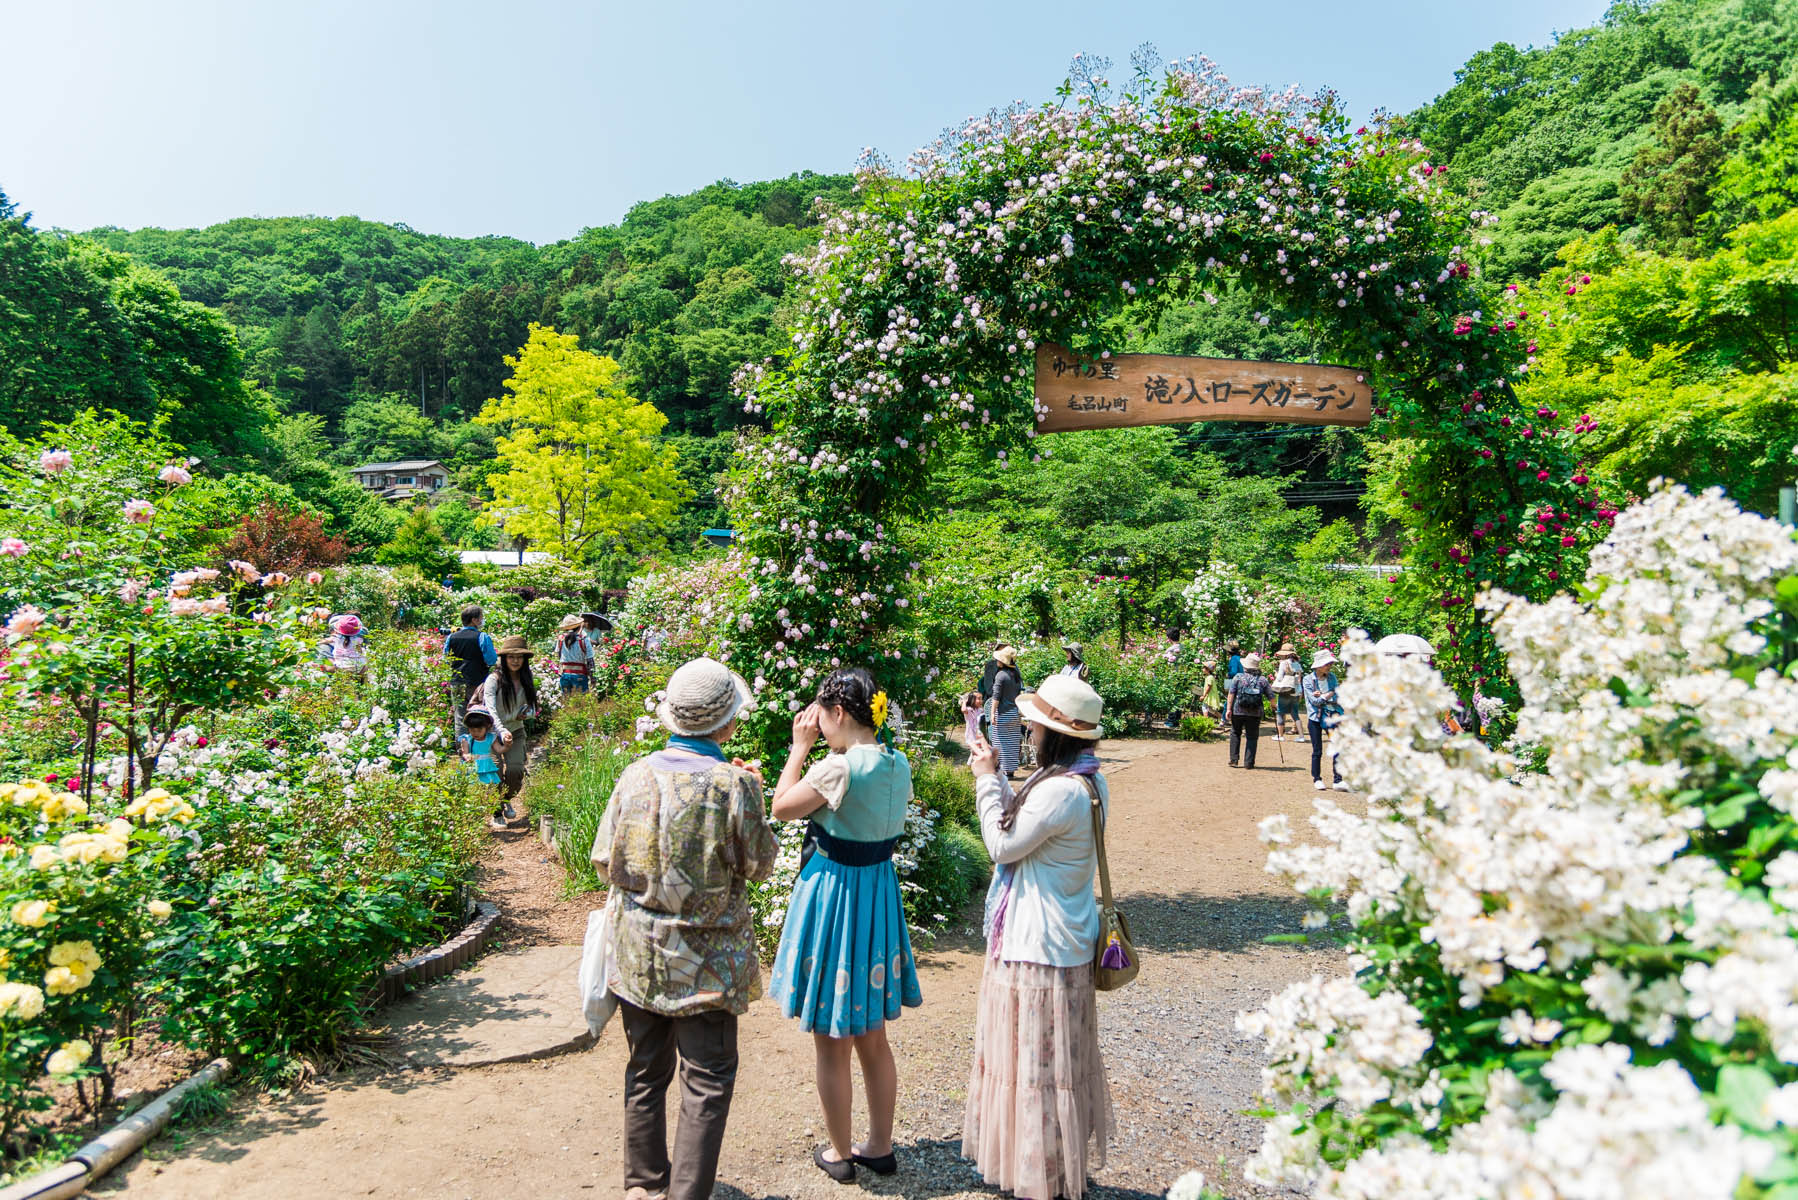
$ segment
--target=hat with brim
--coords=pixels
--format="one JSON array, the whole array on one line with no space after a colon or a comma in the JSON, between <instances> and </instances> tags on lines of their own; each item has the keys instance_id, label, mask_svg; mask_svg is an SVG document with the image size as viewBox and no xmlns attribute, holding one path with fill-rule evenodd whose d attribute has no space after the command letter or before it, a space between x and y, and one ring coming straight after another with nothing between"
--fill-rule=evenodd
<instances>
[{"instance_id":1,"label":"hat with brim","mask_svg":"<svg viewBox=\"0 0 1798 1200\"><path fill-rule=\"evenodd\" d=\"M1297 652L1294 646L1291 642L1285 642L1280 647L1276 653L1276 658L1297 658Z\"/></svg>"},{"instance_id":2,"label":"hat with brim","mask_svg":"<svg viewBox=\"0 0 1798 1200\"><path fill-rule=\"evenodd\" d=\"M1023 694L1018 698L1017 705L1023 720L1079 739L1096 740L1102 735L1101 723L1104 701L1090 685L1070 675L1054 675L1044 680L1035 692Z\"/></svg>"},{"instance_id":3,"label":"hat with brim","mask_svg":"<svg viewBox=\"0 0 1798 1200\"><path fill-rule=\"evenodd\" d=\"M1250 653L1242 659L1241 665L1245 671L1254 671L1259 670L1261 663L1261 656L1256 653Z\"/></svg>"},{"instance_id":4,"label":"hat with brim","mask_svg":"<svg viewBox=\"0 0 1798 1200\"><path fill-rule=\"evenodd\" d=\"M994 660L1006 666L1014 666L1017 656L1016 649L1008 645L992 651Z\"/></svg>"},{"instance_id":5,"label":"hat with brim","mask_svg":"<svg viewBox=\"0 0 1798 1200\"><path fill-rule=\"evenodd\" d=\"M558 631L567 632L583 628L584 623L581 617L577 615L571 614L564 617L558 624Z\"/></svg>"},{"instance_id":6,"label":"hat with brim","mask_svg":"<svg viewBox=\"0 0 1798 1200\"><path fill-rule=\"evenodd\" d=\"M345 615L334 624L334 630L338 635L348 637L361 632L362 625L359 619L353 615Z\"/></svg>"},{"instance_id":7,"label":"hat with brim","mask_svg":"<svg viewBox=\"0 0 1798 1200\"><path fill-rule=\"evenodd\" d=\"M505 638L501 643L497 652L500 657L515 655L532 656L532 651L526 639L521 635L512 635Z\"/></svg>"},{"instance_id":8,"label":"hat with brim","mask_svg":"<svg viewBox=\"0 0 1798 1200\"><path fill-rule=\"evenodd\" d=\"M718 661L700 657L683 664L670 677L664 698L657 708L657 715L666 729L679 736L704 737L723 729L753 702L753 694L743 678Z\"/></svg>"},{"instance_id":9,"label":"hat with brim","mask_svg":"<svg viewBox=\"0 0 1798 1200\"><path fill-rule=\"evenodd\" d=\"M1336 664L1340 661L1328 650L1322 650L1314 658L1311 665L1313 669L1326 668Z\"/></svg>"},{"instance_id":10,"label":"hat with brim","mask_svg":"<svg viewBox=\"0 0 1798 1200\"><path fill-rule=\"evenodd\" d=\"M1081 644L1076 642L1069 642L1064 644L1064 649L1067 654L1077 658L1081 657L1083 653L1083 648Z\"/></svg>"},{"instance_id":11,"label":"hat with brim","mask_svg":"<svg viewBox=\"0 0 1798 1200\"><path fill-rule=\"evenodd\" d=\"M464 712L464 724L471 720L483 720L490 724L498 725L496 716L491 709L484 705L470 705Z\"/></svg>"}]
</instances>

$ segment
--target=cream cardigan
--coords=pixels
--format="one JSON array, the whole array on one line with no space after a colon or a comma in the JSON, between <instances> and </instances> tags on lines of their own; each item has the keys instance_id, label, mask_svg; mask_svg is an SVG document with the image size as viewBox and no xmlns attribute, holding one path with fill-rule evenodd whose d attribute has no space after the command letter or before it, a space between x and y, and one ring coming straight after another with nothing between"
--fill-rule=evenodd
<instances>
[{"instance_id":1,"label":"cream cardigan","mask_svg":"<svg viewBox=\"0 0 1798 1200\"><path fill-rule=\"evenodd\" d=\"M1004 911L1000 956L1006 962L1026 962L1066 968L1092 963L1101 927L1094 887L1097 859L1092 833L1090 795L1079 777L1063 776L1046 780L1031 791L1009 831L1001 829L999 819L1010 784L995 773L976 778L976 795L984 842L995 863L1000 864L988 893L986 909L989 936L995 910L1006 889L1004 865L1010 864L1009 896ZM1102 775L1094 775L1104 814L1108 813L1109 793Z\"/></svg>"}]
</instances>

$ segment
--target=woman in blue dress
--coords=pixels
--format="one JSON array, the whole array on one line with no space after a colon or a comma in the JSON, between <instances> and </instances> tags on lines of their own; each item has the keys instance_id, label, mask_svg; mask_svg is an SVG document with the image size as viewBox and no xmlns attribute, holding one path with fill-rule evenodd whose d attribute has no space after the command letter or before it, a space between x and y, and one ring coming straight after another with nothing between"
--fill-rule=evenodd
<instances>
[{"instance_id":1,"label":"woman in blue dress","mask_svg":"<svg viewBox=\"0 0 1798 1200\"><path fill-rule=\"evenodd\" d=\"M922 1002L892 855L904 827L912 792L910 766L904 754L880 743L878 733L885 720L886 699L865 670L837 670L822 683L815 702L794 718L792 752L775 790L772 815L779 820L809 819L807 842L811 849L794 888L773 970L772 995L787 1017L796 1017L815 1040L817 1083L830 1144L814 1150L815 1165L840 1183L853 1182L858 1165L882 1175L897 1170L892 1140L897 1083L893 1056L884 1023ZM868 1140L851 1144L852 1055L860 1061L871 1121ZM821 735L831 751L807 772L805 762Z\"/></svg>"}]
</instances>

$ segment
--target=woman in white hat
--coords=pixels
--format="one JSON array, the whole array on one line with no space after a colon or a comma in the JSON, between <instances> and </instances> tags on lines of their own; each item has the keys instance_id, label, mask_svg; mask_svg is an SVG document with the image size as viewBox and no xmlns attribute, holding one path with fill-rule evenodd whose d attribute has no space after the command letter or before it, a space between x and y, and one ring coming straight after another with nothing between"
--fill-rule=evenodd
<instances>
[{"instance_id":1,"label":"woman in white hat","mask_svg":"<svg viewBox=\"0 0 1798 1200\"><path fill-rule=\"evenodd\" d=\"M620 900L616 918L614 969L607 986L616 997L630 1051L624 1078L625 1191L677 1200L709 1200L737 1075L737 1019L762 992L755 936L745 885L771 874L780 848L765 816L761 775L723 752L752 696L743 680L721 663L703 657L684 664L672 674L657 714L671 735L667 748L634 762L624 770L605 809L590 856ZM682 1112L671 1159L666 1137L666 1095L679 1056Z\"/></svg>"},{"instance_id":2,"label":"woman in white hat","mask_svg":"<svg viewBox=\"0 0 1798 1200\"><path fill-rule=\"evenodd\" d=\"M1311 670L1301 680L1301 690L1305 702L1308 728L1311 745L1311 770L1315 790L1325 790L1326 786L1322 779L1323 737L1325 730L1334 726L1342 711L1337 701L1338 679L1329 669L1339 661L1327 650L1322 650L1314 657ZM1330 757L1333 785L1337 790L1348 791L1348 785L1340 778L1333 753Z\"/></svg>"},{"instance_id":3,"label":"woman in white hat","mask_svg":"<svg viewBox=\"0 0 1798 1200\"><path fill-rule=\"evenodd\" d=\"M1096 753L1103 702L1088 683L1058 674L1018 700L1040 766L1015 793L1000 772L1001 756L988 742L977 743L970 756L984 841L997 867L986 902L987 955L979 997L974 1057L964 1117L963 1155L973 1159L988 1183L1032 1200L1081 1200L1090 1168L1102 1167L1112 1126L1111 1101L1098 1041L1093 961L1101 923L1093 888L1097 860L1092 821L1095 805L1103 822L1109 798Z\"/></svg>"},{"instance_id":4,"label":"woman in white hat","mask_svg":"<svg viewBox=\"0 0 1798 1200\"><path fill-rule=\"evenodd\" d=\"M555 645L558 660L559 680L563 696L577 692L585 693L589 690L594 658L590 640L585 631L585 623L580 615L571 614L564 617L559 624Z\"/></svg>"},{"instance_id":5,"label":"woman in white hat","mask_svg":"<svg viewBox=\"0 0 1798 1200\"><path fill-rule=\"evenodd\" d=\"M1009 778L1018 770L1022 755L1023 727L1018 702L1022 689L1021 675L1016 665L1017 650L1007 644L992 652L997 665L990 694L989 728L999 754L1001 771Z\"/></svg>"}]
</instances>

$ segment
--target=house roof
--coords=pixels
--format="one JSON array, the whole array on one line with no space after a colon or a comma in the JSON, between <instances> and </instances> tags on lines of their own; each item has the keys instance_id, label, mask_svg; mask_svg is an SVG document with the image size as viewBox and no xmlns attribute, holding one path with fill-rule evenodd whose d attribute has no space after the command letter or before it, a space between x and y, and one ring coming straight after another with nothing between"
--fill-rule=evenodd
<instances>
[{"instance_id":1,"label":"house roof","mask_svg":"<svg viewBox=\"0 0 1798 1200\"><path fill-rule=\"evenodd\" d=\"M519 566L519 553L515 550L482 550L464 549L457 552L463 564L484 563L500 566ZM524 564L533 564L549 561L551 556L548 552L526 551L523 555Z\"/></svg>"},{"instance_id":2,"label":"house roof","mask_svg":"<svg viewBox=\"0 0 1798 1200\"><path fill-rule=\"evenodd\" d=\"M433 467L447 469L440 460L403 460L395 462L380 462L366 464L352 468L352 473L363 473L397 471L415 471Z\"/></svg>"}]
</instances>

